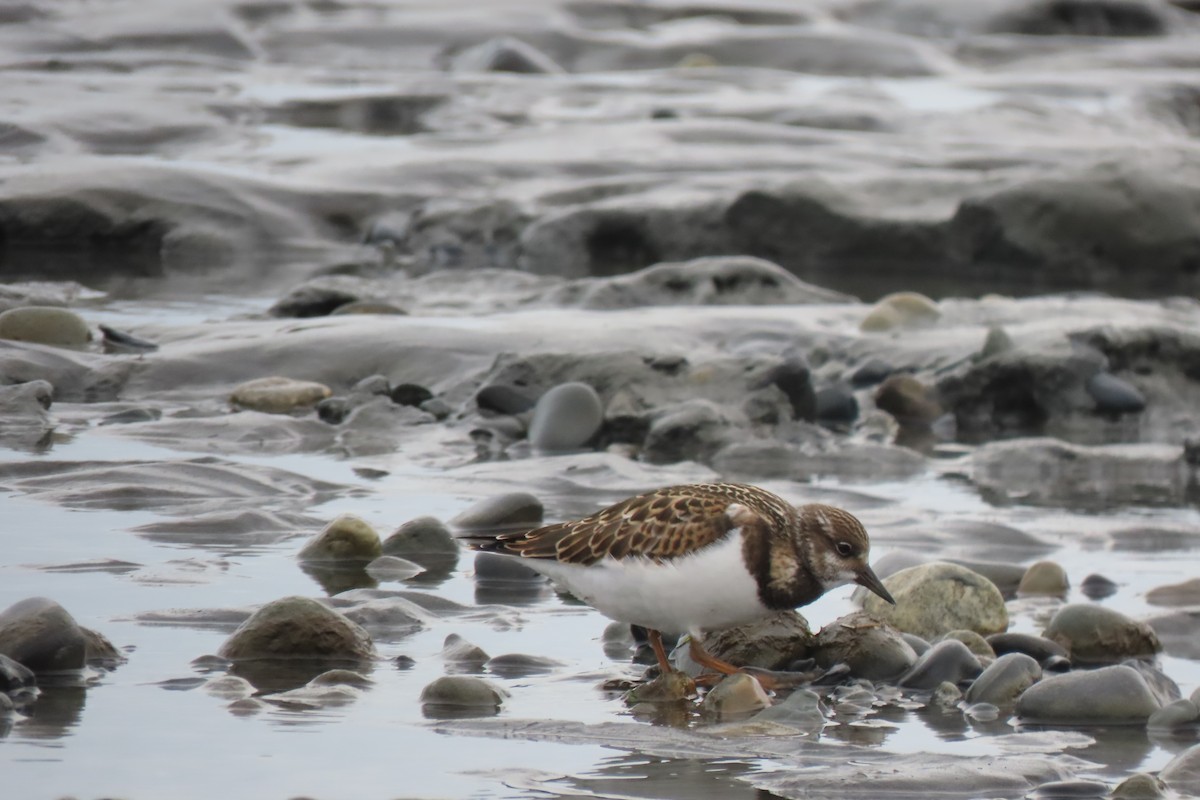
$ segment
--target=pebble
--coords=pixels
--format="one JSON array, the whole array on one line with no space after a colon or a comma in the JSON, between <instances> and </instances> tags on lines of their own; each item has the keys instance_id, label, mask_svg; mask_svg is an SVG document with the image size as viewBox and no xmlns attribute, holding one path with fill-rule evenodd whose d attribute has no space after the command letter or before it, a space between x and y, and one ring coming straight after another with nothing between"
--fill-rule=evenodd
<instances>
[{"instance_id":1,"label":"pebble","mask_svg":"<svg viewBox=\"0 0 1200 800\"><path fill-rule=\"evenodd\" d=\"M891 375L877 389L874 396L875 403L878 408L892 415L902 427L928 427L943 413L941 407L934 396L934 391L912 375Z\"/></svg>"},{"instance_id":2,"label":"pebble","mask_svg":"<svg viewBox=\"0 0 1200 800\"><path fill-rule=\"evenodd\" d=\"M1085 596L1092 600L1100 600L1111 596L1116 593L1119 587L1115 582L1104 576L1096 574L1089 574L1080 585L1080 589Z\"/></svg>"},{"instance_id":3,"label":"pebble","mask_svg":"<svg viewBox=\"0 0 1200 800\"><path fill-rule=\"evenodd\" d=\"M449 634L444 641L441 656L444 662L453 665L458 671L481 671L491 657L481 648L465 639L457 634Z\"/></svg>"},{"instance_id":4,"label":"pebble","mask_svg":"<svg viewBox=\"0 0 1200 800\"><path fill-rule=\"evenodd\" d=\"M35 685L36 681L34 672L23 664L0 652L0 694Z\"/></svg>"},{"instance_id":5,"label":"pebble","mask_svg":"<svg viewBox=\"0 0 1200 800\"><path fill-rule=\"evenodd\" d=\"M1113 800L1154 800L1168 797L1166 784L1160 779L1145 773L1135 773L1116 786L1108 796Z\"/></svg>"},{"instance_id":6,"label":"pebble","mask_svg":"<svg viewBox=\"0 0 1200 800\"><path fill-rule=\"evenodd\" d=\"M404 581L421 574L425 571L421 565L403 558L387 555L383 555L366 564L365 570L369 576L380 582L393 581Z\"/></svg>"},{"instance_id":7,"label":"pebble","mask_svg":"<svg viewBox=\"0 0 1200 800\"><path fill-rule=\"evenodd\" d=\"M829 424L851 424L858 418L859 410L859 405L852 391L844 387L835 385L822 388L815 395L815 416L818 421Z\"/></svg>"},{"instance_id":8,"label":"pebble","mask_svg":"<svg viewBox=\"0 0 1200 800\"><path fill-rule=\"evenodd\" d=\"M879 358L870 358L853 373L850 379L852 386L859 388L880 384L896 370L893 365Z\"/></svg>"},{"instance_id":9,"label":"pebble","mask_svg":"<svg viewBox=\"0 0 1200 800\"><path fill-rule=\"evenodd\" d=\"M864 610L873 616L901 630L930 639L957 629L972 630L984 636L1005 631L1008 625L1008 615L1001 592L987 579L964 567L946 562L933 562L904 569L884 580L885 585L896 600L896 607L870 594L864 601Z\"/></svg>"},{"instance_id":10,"label":"pebble","mask_svg":"<svg viewBox=\"0 0 1200 800\"><path fill-rule=\"evenodd\" d=\"M359 295L337 288L315 284L307 284L295 288L271 307L268 313L277 317L302 318L323 317L331 314L338 308L347 304L360 301Z\"/></svg>"},{"instance_id":11,"label":"pebble","mask_svg":"<svg viewBox=\"0 0 1200 800\"><path fill-rule=\"evenodd\" d=\"M825 726L827 719L820 695L808 689L796 689L781 702L764 709L754 716L754 721L770 722L786 726L801 731L819 731Z\"/></svg>"},{"instance_id":12,"label":"pebble","mask_svg":"<svg viewBox=\"0 0 1200 800\"><path fill-rule=\"evenodd\" d=\"M49 306L24 306L0 312L0 339L63 347L81 347L87 344L92 338L88 325L77 313L64 308Z\"/></svg>"},{"instance_id":13,"label":"pebble","mask_svg":"<svg viewBox=\"0 0 1200 800\"><path fill-rule=\"evenodd\" d=\"M1044 634L1046 638L1056 642L1065 648L1073 661L1094 664L1115 663L1130 658L1152 657L1162 650L1157 634L1146 623L1134 620L1112 609L1092 604L1071 604L1063 607L1052 618Z\"/></svg>"},{"instance_id":14,"label":"pebble","mask_svg":"<svg viewBox=\"0 0 1200 800\"><path fill-rule=\"evenodd\" d=\"M533 675L545 674L563 666L563 662L547 657L516 653L512 653L491 657L485 662L484 666L488 672L507 678L522 678Z\"/></svg>"},{"instance_id":15,"label":"pebble","mask_svg":"<svg viewBox=\"0 0 1200 800\"><path fill-rule=\"evenodd\" d=\"M646 462L654 464L669 464L689 460L705 462L728 441L732 426L728 415L716 404L704 399L693 399L664 409L652 418L643 443L642 456Z\"/></svg>"},{"instance_id":16,"label":"pebble","mask_svg":"<svg viewBox=\"0 0 1200 800\"><path fill-rule=\"evenodd\" d=\"M523 413L533 408L537 401L527 393L514 387L503 384L492 384L482 388L476 393L475 400L477 407L482 410L489 411L501 414L514 415Z\"/></svg>"},{"instance_id":17,"label":"pebble","mask_svg":"<svg viewBox=\"0 0 1200 800\"><path fill-rule=\"evenodd\" d=\"M313 407L322 400L331 397L332 392L327 386L315 382L296 380L279 376L272 376L252 380L241 384L234 388L230 395L230 402L236 406L246 409L270 413L282 414Z\"/></svg>"},{"instance_id":18,"label":"pebble","mask_svg":"<svg viewBox=\"0 0 1200 800\"><path fill-rule=\"evenodd\" d=\"M1087 380L1085 386L1088 393L1096 403L1095 411L1116 414L1141 412L1146 406L1145 397L1138 389L1129 383L1107 372L1098 372Z\"/></svg>"},{"instance_id":19,"label":"pebble","mask_svg":"<svg viewBox=\"0 0 1200 800\"><path fill-rule=\"evenodd\" d=\"M740 672L727 676L705 695L702 706L705 710L721 716L741 715L759 711L771 705L771 700L758 681L749 674Z\"/></svg>"},{"instance_id":20,"label":"pebble","mask_svg":"<svg viewBox=\"0 0 1200 800\"><path fill-rule=\"evenodd\" d=\"M1016 713L1027 722L1053 724L1116 724L1143 723L1162 706L1141 673L1127 665L1117 665L1091 670L1078 670L1045 678L1032 686L1019 697L1016 704Z\"/></svg>"},{"instance_id":21,"label":"pebble","mask_svg":"<svg viewBox=\"0 0 1200 800\"><path fill-rule=\"evenodd\" d=\"M983 668L978 659L963 643L954 638L936 643L920 657L908 673L900 679L899 686L912 689L934 689L944 682L956 684L975 678L982 672Z\"/></svg>"},{"instance_id":22,"label":"pebble","mask_svg":"<svg viewBox=\"0 0 1200 800\"><path fill-rule=\"evenodd\" d=\"M535 407L529 427L529 442L538 450L546 452L559 452L575 450L584 446L597 434L604 420L604 408L602 400L590 385L578 381L556 385L540 397Z\"/></svg>"},{"instance_id":23,"label":"pebble","mask_svg":"<svg viewBox=\"0 0 1200 800\"><path fill-rule=\"evenodd\" d=\"M900 329L916 328L931 325L939 319L941 314L936 302L924 295L914 292L900 292L887 295L878 301L860 323L860 330L864 332L885 332Z\"/></svg>"},{"instance_id":24,"label":"pebble","mask_svg":"<svg viewBox=\"0 0 1200 800\"><path fill-rule=\"evenodd\" d=\"M980 359L986 359L1005 352L1013 350L1015 346L1007 331L1001 326L996 325L989 327L981 350L979 355Z\"/></svg>"},{"instance_id":25,"label":"pebble","mask_svg":"<svg viewBox=\"0 0 1200 800\"><path fill-rule=\"evenodd\" d=\"M404 383L391 388L388 393L392 401L399 405L420 407L428 401L434 398L433 393L425 387L417 384L409 383Z\"/></svg>"},{"instance_id":26,"label":"pebble","mask_svg":"<svg viewBox=\"0 0 1200 800\"><path fill-rule=\"evenodd\" d=\"M454 569L459 559L460 549L447 526L434 516L422 516L406 522L382 542L383 554L406 559L419 565L431 573L446 574Z\"/></svg>"},{"instance_id":27,"label":"pebble","mask_svg":"<svg viewBox=\"0 0 1200 800\"><path fill-rule=\"evenodd\" d=\"M1184 728L1196 727L1200 719L1200 709L1192 699L1178 699L1164 706L1152 714L1146 726L1150 730L1169 731Z\"/></svg>"},{"instance_id":28,"label":"pebble","mask_svg":"<svg viewBox=\"0 0 1200 800\"><path fill-rule=\"evenodd\" d=\"M1196 744L1183 751L1169 761L1159 772L1159 778L1166 783L1170 789L1185 797L1200 797L1200 744Z\"/></svg>"},{"instance_id":29,"label":"pebble","mask_svg":"<svg viewBox=\"0 0 1200 800\"><path fill-rule=\"evenodd\" d=\"M474 558L474 572L477 582L515 582L524 583L545 581L545 577L525 564L518 558L487 552L477 552Z\"/></svg>"},{"instance_id":30,"label":"pebble","mask_svg":"<svg viewBox=\"0 0 1200 800\"><path fill-rule=\"evenodd\" d=\"M1068 651L1061 645L1046 638L1030 634L1009 632L997 634L987 637L987 641L995 653L1000 656L1010 653L1022 653L1032 658L1044 667L1047 660L1053 658L1067 659L1069 655Z\"/></svg>"},{"instance_id":31,"label":"pebble","mask_svg":"<svg viewBox=\"0 0 1200 800\"><path fill-rule=\"evenodd\" d=\"M673 703L696 696L696 688L691 676L676 669L657 676L649 682L635 686L627 692L624 699L627 704L632 705L643 703Z\"/></svg>"},{"instance_id":32,"label":"pebble","mask_svg":"<svg viewBox=\"0 0 1200 800\"><path fill-rule=\"evenodd\" d=\"M1038 661L1025 654L1013 652L999 657L986 668L972 684L964 697L968 703L987 703L1000 707L1010 707L1022 693L1042 678L1042 669Z\"/></svg>"},{"instance_id":33,"label":"pebble","mask_svg":"<svg viewBox=\"0 0 1200 800\"><path fill-rule=\"evenodd\" d=\"M1146 596L1147 601L1153 605L1166 606L1195 606L1200 605L1200 578L1193 578L1181 583L1157 587L1149 591Z\"/></svg>"},{"instance_id":34,"label":"pebble","mask_svg":"<svg viewBox=\"0 0 1200 800\"><path fill-rule=\"evenodd\" d=\"M817 418L817 396L814 390L810 367L803 358L793 357L785 360L771 369L767 375L767 382L779 388L787 398L792 409L793 418L797 420L812 421Z\"/></svg>"},{"instance_id":35,"label":"pebble","mask_svg":"<svg viewBox=\"0 0 1200 800\"><path fill-rule=\"evenodd\" d=\"M509 695L503 688L476 676L454 675L439 677L423 688L420 698L426 716L436 718L444 715L459 716L454 710L467 710L496 713Z\"/></svg>"},{"instance_id":36,"label":"pebble","mask_svg":"<svg viewBox=\"0 0 1200 800\"><path fill-rule=\"evenodd\" d=\"M1062 597L1066 595L1069 589L1069 580L1063 567L1055 562L1047 561L1040 561L1030 566L1026 571L1017 588L1017 596L1051 596Z\"/></svg>"},{"instance_id":37,"label":"pebble","mask_svg":"<svg viewBox=\"0 0 1200 800\"><path fill-rule=\"evenodd\" d=\"M320 532L306 543L297 556L301 561L314 562L342 562L346 561L369 562L380 557L383 553L380 538L372 526L360 518L346 513L334 519Z\"/></svg>"},{"instance_id":38,"label":"pebble","mask_svg":"<svg viewBox=\"0 0 1200 800\"><path fill-rule=\"evenodd\" d=\"M375 655L375 649L368 632L342 614L314 600L292 595L264 605L239 626L217 651L225 659L236 660L285 657L328 658L355 660L372 660Z\"/></svg>"},{"instance_id":39,"label":"pebble","mask_svg":"<svg viewBox=\"0 0 1200 800\"><path fill-rule=\"evenodd\" d=\"M544 509L541 501L531 494L523 492L513 492L486 498L475 503L451 520L451 524L463 530L472 531L489 531L540 525L543 519Z\"/></svg>"},{"instance_id":40,"label":"pebble","mask_svg":"<svg viewBox=\"0 0 1200 800\"><path fill-rule=\"evenodd\" d=\"M948 632L939 637L939 641L954 639L962 642L973 653L978 657L985 659L989 662L997 656L985 638L981 635L971 630L960 629Z\"/></svg>"},{"instance_id":41,"label":"pebble","mask_svg":"<svg viewBox=\"0 0 1200 800\"><path fill-rule=\"evenodd\" d=\"M806 619L796 611L789 609L745 625L726 629L709 635L704 642L705 648L716 657L739 666L756 667L771 670L782 670L794 662L807 657L813 637ZM699 675L698 665L693 664L687 654L687 648L682 648L678 656L681 669Z\"/></svg>"},{"instance_id":42,"label":"pebble","mask_svg":"<svg viewBox=\"0 0 1200 800\"><path fill-rule=\"evenodd\" d=\"M953 708L962 700L963 694L957 684L949 681L944 681L935 688L931 696L930 701L933 705L945 708Z\"/></svg>"},{"instance_id":43,"label":"pebble","mask_svg":"<svg viewBox=\"0 0 1200 800\"><path fill-rule=\"evenodd\" d=\"M889 681L905 673L917 662L918 655L902 634L890 625L880 622L867 614L859 612L839 618L821 630L813 643L814 657L820 666L827 668L839 663L847 664L853 677L876 681Z\"/></svg>"},{"instance_id":44,"label":"pebble","mask_svg":"<svg viewBox=\"0 0 1200 800\"><path fill-rule=\"evenodd\" d=\"M35 673L83 669L87 659L87 640L82 629L65 609L55 601L41 596L18 601L0 613L0 652Z\"/></svg>"}]
</instances>

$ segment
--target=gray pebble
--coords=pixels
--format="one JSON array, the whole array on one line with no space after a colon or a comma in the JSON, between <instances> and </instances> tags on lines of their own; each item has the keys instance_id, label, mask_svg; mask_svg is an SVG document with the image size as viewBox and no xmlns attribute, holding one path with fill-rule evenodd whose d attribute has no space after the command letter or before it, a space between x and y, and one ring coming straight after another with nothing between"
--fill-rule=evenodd
<instances>
[{"instance_id":1,"label":"gray pebble","mask_svg":"<svg viewBox=\"0 0 1200 800\"><path fill-rule=\"evenodd\" d=\"M1104 576L1096 574L1089 574L1083 581L1080 586L1080 590L1091 600L1099 600L1104 599L1115 594L1118 588L1117 584L1110 579Z\"/></svg>"},{"instance_id":2,"label":"gray pebble","mask_svg":"<svg viewBox=\"0 0 1200 800\"><path fill-rule=\"evenodd\" d=\"M943 682L958 683L975 678L982 672L983 668L978 659L963 643L955 639L949 639L937 643L921 656L911 669L899 682L900 686L913 689L934 689Z\"/></svg>"},{"instance_id":3,"label":"gray pebble","mask_svg":"<svg viewBox=\"0 0 1200 800\"><path fill-rule=\"evenodd\" d=\"M984 670L967 691L966 696L967 703L989 703L996 706L1011 706L1019 695L1042 678L1042 669L1038 662L1029 656L1022 653L1009 653L998 658Z\"/></svg>"},{"instance_id":4,"label":"gray pebble","mask_svg":"<svg viewBox=\"0 0 1200 800\"><path fill-rule=\"evenodd\" d=\"M482 388L477 392L475 397L476 405L482 410L509 415L520 414L533 408L537 401L526 392L511 386L500 384L492 384Z\"/></svg>"},{"instance_id":5,"label":"gray pebble","mask_svg":"<svg viewBox=\"0 0 1200 800\"><path fill-rule=\"evenodd\" d=\"M1136 670L1125 664L1091 670L1080 670L1044 678L1024 692L1017 700L1016 711L1026 721L1036 723L1061 724L1116 724L1143 723L1162 706L1143 676Z\"/></svg>"},{"instance_id":6,"label":"gray pebble","mask_svg":"<svg viewBox=\"0 0 1200 800\"><path fill-rule=\"evenodd\" d=\"M1129 383L1107 372L1099 372L1090 377L1086 383L1086 390L1096 403L1097 412L1120 414L1125 413L1136 413L1144 410L1146 403L1144 396L1138 389Z\"/></svg>"},{"instance_id":7,"label":"gray pebble","mask_svg":"<svg viewBox=\"0 0 1200 800\"><path fill-rule=\"evenodd\" d=\"M1200 708L1190 699L1178 699L1164 706L1152 714L1148 721L1147 726L1149 730L1169 731L1184 728L1195 727L1200 720Z\"/></svg>"},{"instance_id":8,"label":"gray pebble","mask_svg":"<svg viewBox=\"0 0 1200 800\"><path fill-rule=\"evenodd\" d=\"M35 673L24 665L0 652L0 694L13 691L21 688L34 686L36 682Z\"/></svg>"},{"instance_id":9,"label":"gray pebble","mask_svg":"<svg viewBox=\"0 0 1200 800\"><path fill-rule=\"evenodd\" d=\"M559 452L579 449L588 443L600 429L604 418L603 402L591 386L577 381L554 386L538 399L529 428L529 440L534 447L541 451Z\"/></svg>"},{"instance_id":10,"label":"gray pebble","mask_svg":"<svg viewBox=\"0 0 1200 800\"><path fill-rule=\"evenodd\" d=\"M464 530L480 530L487 531L526 526L533 527L538 525L542 522L544 511L541 501L531 494L523 492L513 492L486 498L469 507L451 520L452 525Z\"/></svg>"},{"instance_id":11,"label":"gray pebble","mask_svg":"<svg viewBox=\"0 0 1200 800\"><path fill-rule=\"evenodd\" d=\"M47 598L37 597L17 602L0 613L0 652L36 673L83 669L87 659L87 639L82 629L68 612L56 602Z\"/></svg>"},{"instance_id":12,"label":"gray pebble","mask_svg":"<svg viewBox=\"0 0 1200 800\"><path fill-rule=\"evenodd\" d=\"M1190 747L1169 761L1159 772L1159 778L1165 782L1169 788L1185 797L1200 797L1200 743Z\"/></svg>"},{"instance_id":13,"label":"gray pebble","mask_svg":"<svg viewBox=\"0 0 1200 800\"><path fill-rule=\"evenodd\" d=\"M859 405L852 391L840 386L829 386L823 388L816 393L816 419L823 423L844 424L851 424L857 419L859 412Z\"/></svg>"},{"instance_id":14,"label":"gray pebble","mask_svg":"<svg viewBox=\"0 0 1200 800\"><path fill-rule=\"evenodd\" d=\"M495 713L503 703L508 693L490 682L474 676L453 675L440 677L423 688L420 697L424 715L434 718L445 716L459 716L458 711L473 711L477 713Z\"/></svg>"},{"instance_id":15,"label":"gray pebble","mask_svg":"<svg viewBox=\"0 0 1200 800\"><path fill-rule=\"evenodd\" d=\"M1147 624L1137 621L1109 608L1090 604L1071 604L1063 607L1052 618L1044 635L1067 649L1073 661L1088 663L1114 663L1130 658L1151 657L1162 649L1157 636Z\"/></svg>"},{"instance_id":16,"label":"gray pebble","mask_svg":"<svg viewBox=\"0 0 1200 800\"><path fill-rule=\"evenodd\" d=\"M820 696L809 689L796 689L785 700L761 711L754 716L753 720L776 723L802 731L818 731L826 725L827 720Z\"/></svg>"},{"instance_id":17,"label":"gray pebble","mask_svg":"<svg viewBox=\"0 0 1200 800\"><path fill-rule=\"evenodd\" d=\"M1039 663L1044 665L1047 659L1054 657L1067 659L1069 654L1063 646L1046 638L1025 633L1008 632L987 636L987 642L998 656L1002 656L1008 653L1022 653L1029 656Z\"/></svg>"}]
</instances>

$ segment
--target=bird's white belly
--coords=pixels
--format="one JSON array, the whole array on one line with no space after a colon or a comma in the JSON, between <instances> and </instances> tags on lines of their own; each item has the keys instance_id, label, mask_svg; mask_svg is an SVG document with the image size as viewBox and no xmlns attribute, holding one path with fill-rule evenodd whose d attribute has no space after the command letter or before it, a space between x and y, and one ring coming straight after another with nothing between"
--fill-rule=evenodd
<instances>
[{"instance_id":1,"label":"bird's white belly","mask_svg":"<svg viewBox=\"0 0 1200 800\"><path fill-rule=\"evenodd\" d=\"M770 613L759 601L757 584L746 570L741 555L741 537L735 529L722 541L692 555L663 562L656 562L641 558L609 559L587 566L531 559L523 562L549 577L562 587L612 619L674 633L698 630L717 630L748 622Z\"/></svg>"}]
</instances>

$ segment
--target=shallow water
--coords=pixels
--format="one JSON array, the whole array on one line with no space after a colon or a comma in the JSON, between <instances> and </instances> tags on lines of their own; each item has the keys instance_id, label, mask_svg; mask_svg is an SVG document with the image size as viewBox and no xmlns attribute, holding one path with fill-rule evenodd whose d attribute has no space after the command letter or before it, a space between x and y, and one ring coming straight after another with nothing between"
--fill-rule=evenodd
<instances>
[{"instance_id":1,"label":"shallow water","mask_svg":"<svg viewBox=\"0 0 1200 800\"><path fill-rule=\"evenodd\" d=\"M477 619L448 619L414 635L376 641L382 659L369 675L373 685L346 706L308 710L271 709L240 716L198 685L207 675L191 660L216 651L229 629L138 623L135 614L170 609L248 607L291 594L318 595L322 588L294 560L304 535L264 545L242 544L231 538L204 546L131 532L134 527L171 517L149 511L71 510L10 493L3 499L9 537L1 579L7 600L39 595L55 598L84 625L104 631L130 660L111 673L93 672L87 686L48 687L33 716L19 721L0 742L7 785L20 797L101 796L204 798L231 791L240 796L277 796L354 797L534 797L591 792L641 797L757 797L744 777L763 771L796 769L768 758L676 759L641 755L598 744L470 738L442 733L416 700L422 686L445 672L439 653L446 635L457 633L493 655L514 652L550 657L563 663L547 674L513 678L488 676L511 692L501 717L599 723L634 719L620 697L597 688L603 677L636 673L624 652L608 658L600 642L606 619L543 588L484 597L472 578L469 556L441 583L411 585L464 604L504 602L509 610ZM1036 531L1076 582L1093 571L1113 578L1121 588L1103 603L1137 617L1152 611L1142 599L1147 589L1179 579L1181 552L1118 551L1078 533L1131 523L1169 522L1194 527L1199 520L1195 509L1124 509L1099 515L988 506L969 489L929 476L912 482L856 485L771 483L797 500L819 493L857 501L881 556L896 544L875 520L989 519ZM385 532L398 523L427 513L446 519L480 497L510 488L487 478L438 490L440 476L397 455L370 460L391 474L376 482L357 477L353 462L313 456L233 458L356 487L365 493L335 498L307 510L320 518L354 512ZM978 724L928 709L888 706L872 718L798 741L795 748L866 747L883 752L989 756L1012 747L1007 721ZM1134 771L1157 769L1191 741L1151 739L1143 730L1087 730L1069 753L1095 763L1082 772L1112 780ZM182 458L185 454L83 434L43 456L64 460ZM1188 693L1200 683L1198 662L1164 656L1161 666ZM850 609L846 589L804 610L815 627ZM530 486L546 501L549 518L586 504L548 486ZM1011 630L1037 631L1048 606L1028 603L1015 613ZM939 540L938 556L972 558L988 543ZM399 655L416 661L409 670L391 663ZM519 461L508 480L521 484ZM704 728L709 722L697 717L687 724Z\"/></svg>"}]
</instances>

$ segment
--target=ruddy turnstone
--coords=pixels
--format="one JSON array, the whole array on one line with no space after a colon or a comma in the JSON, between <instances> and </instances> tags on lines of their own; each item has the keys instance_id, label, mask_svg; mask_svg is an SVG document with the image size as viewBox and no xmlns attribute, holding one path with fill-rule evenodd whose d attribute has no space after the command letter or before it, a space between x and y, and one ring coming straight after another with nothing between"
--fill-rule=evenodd
<instances>
[{"instance_id":1,"label":"ruddy turnstone","mask_svg":"<svg viewBox=\"0 0 1200 800\"><path fill-rule=\"evenodd\" d=\"M895 602L868 564L869 538L861 522L845 510L821 503L795 507L774 494L754 486L729 483L671 486L629 498L587 517L522 532L468 535L466 544L473 549L514 556L613 620L644 626L663 673L672 669L659 632L690 633L690 654L697 663L727 675L739 669L710 655L701 644L701 632L744 624L781 610L805 606L835 587L857 582L891 603Z\"/></svg>"}]
</instances>

